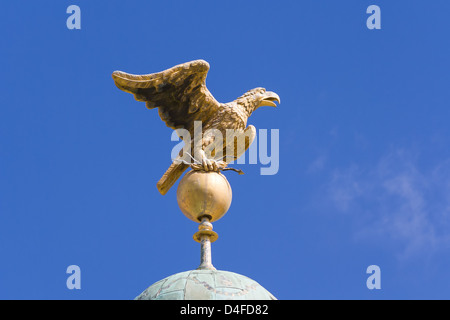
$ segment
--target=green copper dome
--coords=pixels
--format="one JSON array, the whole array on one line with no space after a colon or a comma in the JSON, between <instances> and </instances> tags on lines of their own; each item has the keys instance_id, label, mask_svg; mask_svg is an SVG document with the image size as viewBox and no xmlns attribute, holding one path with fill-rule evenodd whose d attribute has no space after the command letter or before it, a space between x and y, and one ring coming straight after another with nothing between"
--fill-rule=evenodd
<instances>
[{"instance_id":1,"label":"green copper dome","mask_svg":"<svg viewBox=\"0 0 450 320\"><path fill-rule=\"evenodd\" d=\"M231 272L219 270L191 270L172 275L153 284L138 296L135 300L276 300L276 298L258 283L250 278Z\"/></svg>"}]
</instances>

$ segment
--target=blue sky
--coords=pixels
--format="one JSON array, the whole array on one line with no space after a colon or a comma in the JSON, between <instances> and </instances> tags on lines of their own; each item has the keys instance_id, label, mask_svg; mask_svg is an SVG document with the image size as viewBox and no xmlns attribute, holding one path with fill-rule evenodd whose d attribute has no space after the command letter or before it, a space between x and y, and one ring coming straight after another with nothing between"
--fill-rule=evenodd
<instances>
[{"instance_id":1,"label":"blue sky","mask_svg":"<svg viewBox=\"0 0 450 320\"><path fill-rule=\"evenodd\" d=\"M448 16L449 1L326 1L10 1L3 3L0 13L1 46L0 173L0 299L132 299L153 283L172 274L198 267L200 246L191 239L198 226L183 216L177 206L175 187L162 197L155 184L170 164L171 132L153 111L116 88L110 74L116 70L139 74L156 72L190 60L204 59L211 64L206 86L220 102L230 102L249 89L261 86L278 93L282 102L278 109L260 108L248 121L259 129L280 129L280 172L272 176L259 175L261 165L238 165L246 174L225 173L233 189L233 202L226 216L213 224L220 237L213 245L213 263L218 269L236 272L256 280L279 299L448 299L450 295L450 110L450 48ZM81 269L81 290L66 289L66 267L77 264ZM66 29L67 7L73 3L81 7L81 30ZM381 8L381 30L368 30L366 8L374 3ZM366 267L377 264L381 270L381 290L368 290Z\"/></svg>"}]
</instances>

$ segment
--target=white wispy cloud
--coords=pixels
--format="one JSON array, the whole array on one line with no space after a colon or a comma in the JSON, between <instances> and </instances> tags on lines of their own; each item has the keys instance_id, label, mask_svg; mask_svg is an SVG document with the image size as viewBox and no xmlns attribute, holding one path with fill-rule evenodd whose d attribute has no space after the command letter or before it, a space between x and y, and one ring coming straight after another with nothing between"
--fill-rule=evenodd
<instances>
[{"instance_id":1,"label":"white wispy cloud","mask_svg":"<svg viewBox=\"0 0 450 320\"><path fill-rule=\"evenodd\" d=\"M420 254L431 254L450 247L450 160L446 159L432 165L419 165L418 155L400 149L387 153L372 168L353 165L343 169L336 169L327 187L329 198L338 212L342 212L355 215L355 219L359 219L360 227L356 235L359 239L374 236L395 242L401 249L398 253L399 258L405 258Z\"/></svg>"},{"instance_id":2,"label":"white wispy cloud","mask_svg":"<svg viewBox=\"0 0 450 320\"><path fill-rule=\"evenodd\" d=\"M327 159L328 158L324 155L320 155L309 165L307 169L307 173L315 173L320 171L323 169L324 169Z\"/></svg>"}]
</instances>

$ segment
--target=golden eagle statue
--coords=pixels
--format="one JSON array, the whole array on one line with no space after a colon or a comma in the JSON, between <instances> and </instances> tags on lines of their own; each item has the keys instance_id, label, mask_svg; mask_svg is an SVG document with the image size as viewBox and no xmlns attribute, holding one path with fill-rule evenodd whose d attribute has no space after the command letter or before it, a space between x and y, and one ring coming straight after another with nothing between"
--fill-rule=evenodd
<instances>
[{"instance_id":1,"label":"golden eagle statue","mask_svg":"<svg viewBox=\"0 0 450 320\"><path fill-rule=\"evenodd\" d=\"M200 123L203 135L200 143L195 143L193 138L189 141L184 141L185 144L190 143L194 151L194 155L199 155L192 166L205 171L216 171L223 170L229 162L238 158L251 144L256 134L256 128L250 124L247 128L247 118L260 106L276 106L275 102L280 103L280 98L276 93L267 91L263 88L254 88L230 103L221 103L216 100L206 87L206 79L210 64L203 60L196 60L178 65L161 72L145 75L134 75L119 71L115 71L112 76L117 87L125 92L132 93L136 100L145 102L148 109L158 108L160 116L167 126L175 130L182 129L186 130L190 133L190 137L194 137L196 123ZM157 184L158 191L164 195L191 164L179 159L186 159L182 149L179 157L174 160ZM239 152L236 147L231 155L226 153L226 145L235 144L236 131L245 137L245 146ZM223 147L222 158L208 157L207 148L213 157ZM222 135L223 139L217 139L213 129L219 130ZM230 139L230 131L235 133Z\"/></svg>"}]
</instances>

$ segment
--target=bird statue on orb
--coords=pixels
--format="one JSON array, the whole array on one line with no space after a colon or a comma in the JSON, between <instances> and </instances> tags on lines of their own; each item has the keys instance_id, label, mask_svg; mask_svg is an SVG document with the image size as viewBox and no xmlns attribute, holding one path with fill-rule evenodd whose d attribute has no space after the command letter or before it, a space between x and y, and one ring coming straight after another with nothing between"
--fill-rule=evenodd
<instances>
[{"instance_id":1,"label":"bird statue on orb","mask_svg":"<svg viewBox=\"0 0 450 320\"><path fill-rule=\"evenodd\" d=\"M134 75L119 71L115 71L112 76L117 87L125 92L132 93L137 101L144 101L149 109L158 108L160 116L167 126L175 130L187 130L191 138L195 136L196 123L201 123L202 138L201 143L196 143L194 138L184 143L193 145L194 154L199 156L193 159L196 163L191 165L179 159L185 159L182 149L178 158L174 160L157 184L158 191L164 195L173 185L189 166L206 171L217 171L224 170L229 162L238 158L250 146L256 135L256 128L252 125L247 126L248 117L258 108L262 106L276 107L276 102L280 103L280 98L276 93L267 91L263 88L257 88L250 90L232 102L221 103L216 100L206 87L206 78L210 67L207 61L201 60L197 60L178 65L161 72L145 75ZM244 141L245 145L241 150L235 146L231 155L226 147L236 143L236 132L245 137ZM210 150L212 157L216 153L220 154L220 158L208 157L206 150ZM222 134L223 140L219 139L213 133L216 129ZM223 148L223 153L215 151ZM230 131L235 133L230 137Z\"/></svg>"}]
</instances>

